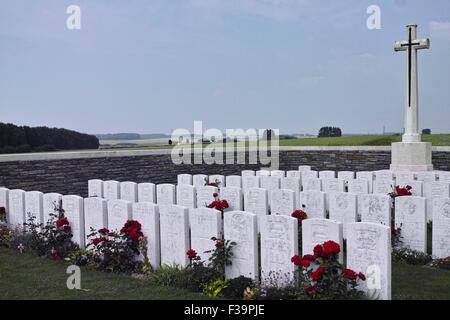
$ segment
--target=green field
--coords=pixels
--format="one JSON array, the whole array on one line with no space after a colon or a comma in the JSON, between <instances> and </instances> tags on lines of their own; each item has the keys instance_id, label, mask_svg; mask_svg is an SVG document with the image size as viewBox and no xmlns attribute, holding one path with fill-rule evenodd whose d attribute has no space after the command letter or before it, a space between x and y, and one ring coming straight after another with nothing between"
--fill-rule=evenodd
<instances>
[{"instance_id":1,"label":"green field","mask_svg":"<svg viewBox=\"0 0 450 320\"><path fill-rule=\"evenodd\" d=\"M380 135L369 135L367 136L348 136L333 138L310 138L288 139L280 140L279 145L282 146L389 146L394 142L401 142L401 136L389 135L384 136ZM100 144L108 144L113 145L119 143L131 143L139 145L137 146L120 148L120 150L135 150L158 149L169 148L167 139L146 139L144 140L102 140ZM441 134L437 135L426 135L422 136L422 141L430 142L435 146L450 146L450 134ZM222 146L227 147L239 146L237 143L230 143L222 144L217 143L208 145L206 143L203 147L209 146L214 147ZM103 149L107 151L111 149ZM189 145L184 146L189 148Z\"/></svg>"},{"instance_id":2,"label":"green field","mask_svg":"<svg viewBox=\"0 0 450 320\"><path fill-rule=\"evenodd\" d=\"M119 299L182 299L186 300L203 299L210 299L206 296L169 287L159 287L150 285L148 281L136 279L129 276L112 274L81 268L81 290L69 290L66 286L67 277L66 270L68 264L58 261L38 257L30 253L21 254L17 251L5 248L0 248L0 299ZM393 299L450 299L450 270L433 269L428 267L399 264L392 264L392 293Z\"/></svg>"}]
</instances>

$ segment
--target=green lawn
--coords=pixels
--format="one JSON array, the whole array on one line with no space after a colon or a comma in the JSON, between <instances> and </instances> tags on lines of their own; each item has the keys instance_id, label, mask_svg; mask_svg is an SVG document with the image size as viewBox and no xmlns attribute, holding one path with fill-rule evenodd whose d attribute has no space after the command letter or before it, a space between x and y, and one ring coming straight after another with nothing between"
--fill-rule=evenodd
<instances>
[{"instance_id":1,"label":"green lawn","mask_svg":"<svg viewBox=\"0 0 450 320\"><path fill-rule=\"evenodd\" d=\"M82 268L81 275L81 285L83 290L69 290L66 286L67 277L66 270L67 264L62 262L38 257L32 254L22 254L11 249L0 248L0 299L184 299L188 300L199 299L205 299L209 297L173 288L152 286L147 281L135 279L128 276L111 274ZM393 299L450 299L450 271L434 269L428 267L394 264L392 272Z\"/></svg>"},{"instance_id":2,"label":"green lawn","mask_svg":"<svg viewBox=\"0 0 450 320\"><path fill-rule=\"evenodd\" d=\"M208 299L205 296L173 288L152 286L147 281L136 279L129 276L112 274L81 268L81 288L87 290L67 290L66 282L69 275L65 273L68 263L38 257L32 254L21 254L17 251L5 248L0 248L0 299L122 299L187 299L191 300L198 299Z\"/></svg>"},{"instance_id":3,"label":"green lawn","mask_svg":"<svg viewBox=\"0 0 450 320\"><path fill-rule=\"evenodd\" d=\"M370 136L349 136L333 138L311 138L289 139L279 140L279 146L389 146L394 142L401 142L401 136L388 135L384 136L378 135L372 135ZM426 135L422 136L422 141L431 142L435 146L450 146L450 134L441 134L437 135ZM114 150L135 150L158 149L170 148L172 147L158 145L157 143L145 146L149 140L132 140L128 141L121 141L122 143L126 142L135 143L143 146L128 147L117 149ZM235 143L228 143L222 146L228 147L239 146ZM217 143L208 146L221 146L222 144ZM209 145L207 144L202 146L205 147ZM118 141L109 141L113 143ZM185 145L184 147L189 147L189 145ZM163 143L167 144L167 140ZM245 146L249 146L247 142ZM107 141L100 141L103 143Z\"/></svg>"}]
</instances>

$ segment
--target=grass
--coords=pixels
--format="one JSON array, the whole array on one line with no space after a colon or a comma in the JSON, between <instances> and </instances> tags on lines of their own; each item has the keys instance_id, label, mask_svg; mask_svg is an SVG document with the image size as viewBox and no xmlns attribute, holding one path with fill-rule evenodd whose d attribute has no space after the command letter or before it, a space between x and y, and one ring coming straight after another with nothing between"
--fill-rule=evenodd
<instances>
[{"instance_id":1,"label":"grass","mask_svg":"<svg viewBox=\"0 0 450 320\"><path fill-rule=\"evenodd\" d=\"M0 299L89 299L93 300L104 299L182 299L186 300L209 299L205 296L174 288L153 286L146 281L133 278L129 276L111 274L82 268L81 275L81 285L83 290L69 290L66 286L67 277L66 270L68 264L39 257L28 253L21 254L17 251L5 248L0 248ZM392 264L392 299L450 299L450 271L403 264Z\"/></svg>"},{"instance_id":2,"label":"grass","mask_svg":"<svg viewBox=\"0 0 450 320\"><path fill-rule=\"evenodd\" d=\"M401 142L401 136L389 135L384 136L380 135L369 135L367 136L348 136L332 138L309 138L289 139L279 140L279 146L389 146L394 142ZM141 146L121 148L118 150L136 150L172 148L166 145L162 145L154 141L150 143L151 140L157 140L161 142L161 139L149 139L147 140L141 140L119 141L122 143L128 142L137 144ZM450 146L450 134L440 134L438 135L426 135L422 136L422 141L426 142L430 142L435 146ZM221 147L219 146L230 147L238 146L236 143L226 143L225 145L217 143L210 146ZM108 143L112 145L117 141L107 141L105 140L100 143ZM167 144L167 141L163 140L163 144ZM208 146L206 143L203 147ZM245 146L249 146L247 142ZM185 147L189 147L187 144Z\"/></svg>"},{"instance_id":3,"label":"grass","mask_svg":"<svg viewBox=\"0 0 450 320\"><path fill-rule=\"evenodd\" d=\"M39 257L30 253L21 254L17 251L6 248L0 248L0 300L5 299L88 299L92 300L105 299L118 299L122 300L129 299L185 299L190 300L209 299L205 296L174 288L153 286L146 281L133 278L131 276L112 274L81 268L81 290L68 290L65 283L70 274L66 274L67 263Z\"/></svg>"}]
</instances>

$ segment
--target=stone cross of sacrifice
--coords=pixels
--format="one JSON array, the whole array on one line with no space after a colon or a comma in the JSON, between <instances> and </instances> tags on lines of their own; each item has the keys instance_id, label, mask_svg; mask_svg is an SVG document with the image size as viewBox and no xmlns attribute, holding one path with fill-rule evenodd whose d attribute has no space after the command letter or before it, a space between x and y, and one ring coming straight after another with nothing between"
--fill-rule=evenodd
<instances>
[{"instance_id":1,"label":"stone cross of sacrifice","mask_svg":"<svg viewBox=\"0 0 450 320\"><path fill-rule=\"evenodd\" d=\"M408 40L394 43L394 51L407 51L407 79L406 88L405 111L405 130L402 141L405 142L419 142L421 141L418 124L418 84L417 61L417 49L429 49L430 45L430 39L417 39L417 25L413 24L406 25L407 31L407 36Z\"/></svg>"}]
</instances>

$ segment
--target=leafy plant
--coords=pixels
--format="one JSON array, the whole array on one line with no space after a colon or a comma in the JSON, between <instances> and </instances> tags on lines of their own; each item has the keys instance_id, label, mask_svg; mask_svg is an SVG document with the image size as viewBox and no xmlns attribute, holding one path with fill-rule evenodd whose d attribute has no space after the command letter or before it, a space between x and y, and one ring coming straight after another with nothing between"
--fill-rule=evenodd
<instances>
[{"instance_id":1,"label":"leafy plant","mask_svg":"<svg viewBox=\"0 0 450 320\"><path fill-rule=\"evenodd\" d=\"M219 275L221 280L225 280L225 270L226 266L232 265L231 257L232 259L233 254L232 250L235 245L236 247L236 242L228 240L223 239L219 239L215 237L212 237L211 240L216 242L215 245L215 249L206 251L205 253L211 253L211 256L209 258L209 266L217 271Z\"/></svg>"}]
</instances>

